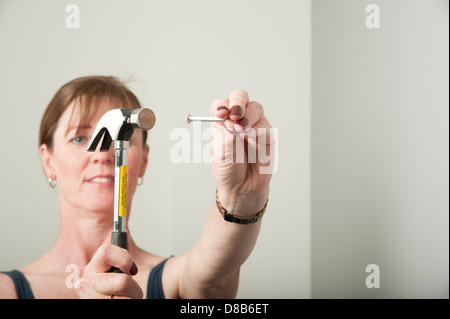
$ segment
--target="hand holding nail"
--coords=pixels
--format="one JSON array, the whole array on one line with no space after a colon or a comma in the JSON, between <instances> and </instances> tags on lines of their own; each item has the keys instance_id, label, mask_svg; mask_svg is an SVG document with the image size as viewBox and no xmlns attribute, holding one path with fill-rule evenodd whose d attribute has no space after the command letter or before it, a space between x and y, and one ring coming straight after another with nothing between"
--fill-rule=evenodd
<instances>
[{"instance_id":1,"label":"hand holding nail","mask_svg":"<svg viewBox=\"0 0 450 319\"><path fill-rule=\"evenodd\" d=\"M210 110L210 116L193 116L189 113L187 117L187 122L190 123L194 121L207 122L223 122L226 129L230 132L242 132L247 128L251 127L263 117L264 113L262 106L257 102L253 101L249 101L249 97L246 91L242 90L235 90L230 95L230 99L216 99L213 104Z\"/></svg>"},{"instance_id":2,"label":"hand holding nail","mask_svg":"<svg viewBox=\"0 0 450 319\"><path fill-rule=\"evenodd\" d=\"M261 173L261 168L270 164L266 162L260 162L263 156L268 157L270 152L271 141L269 132L271 127L264 115L263 105L255 101L250 101L247 91L242 90L234 90L228 98L214 100L210 109L209 116L192 116L190 113L187 117L188 124L195 121L202 122L211 122L212 132L212 168L214 177L218 187L218 193L228 207L243 210L242 213L248 214L257 212L256 206L263 205L267 198L269 191L270 173ZM262 138L267 139L263 150L258 146ZM268 134L263 136L258 135L260 130ZM235 201L237 193L242 200ZM263 155L258 155L258 151L263 151Z\"/></svg>"}]
</instances>

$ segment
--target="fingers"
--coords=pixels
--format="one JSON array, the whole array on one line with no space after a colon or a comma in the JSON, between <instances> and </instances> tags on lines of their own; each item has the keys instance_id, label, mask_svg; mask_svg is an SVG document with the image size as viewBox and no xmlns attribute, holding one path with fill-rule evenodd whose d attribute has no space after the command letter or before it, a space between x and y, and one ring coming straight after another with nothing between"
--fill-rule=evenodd
<instances>
[{"instance_id":1,"label":"fingers","mask_svg":"<svg viewBox=\"0 0 450 319\"><path fill-rule=\"evenodd\" d=\"M241 119L244 115L248 101L249 101L249 97L247 92L243 90L235 90L230 94L229 101L229 108L230 112L229 116L231 120L236 121Z\"/></svg>"},{"instance_id":2,"label":"fingers","mask_svg":"<svg viewBox=\"0 0 450 319\"><path fill-rule=\"evenodd\" d=\"M93 257L90 263L86 267L85 271L93 272L97 273L106 272L113 267L119 268L121 270L125 273L131 275L135 275L138 270L136 265L135 265L130 253L126 250L117 246L113 245L102 245L96 252Z\"/></svg>"},{"instance_id":3,"label":"fingers","mask_svg":"<svg viewBox=\"0 0 450 319\"><path fill-rule=\"evenodd\" d=\"M243 118L242 119L237 121L237 124L241 125L242 129L244 130L252 127L263 118L264 114L264 112L263 108L261 104L255 101L252 101L247 104L246 111Z\"/></svg>"},{"instance_id":4,"label":"fingers","mask_svg":"<svg viewBox=\"0 0 450 319\"><path fill-rule=\"evenodd\" d=\"M229 114L229 99L218 99L214 100L210 109L210 115L214 117L224 118L222 119L228 118Z\"/></svg>"},{"instance_id":5,"label":"fingers","mask_svg":"<svg viewBox=\"0 0 450 319\"><path fill-rule=\"evenodd\" d=\"M82 278L75 284L76 292L80 298L109 298L112 294L116 297L131 298L142 298L143 294L142 290L135 280L131 276L135 275L138 271L137 267L130 253L124 249L114 245L103 245L96 251L89 264L85 267ZM124 273L108 273L112 266L118 268Z\"/></svg>"},{"instance_id":6,"label":"fingers","mask_svg":"<svg viewBox=\"0 0 450 319\"><path fill-rule=\"evenodd\" d=\"M229 99L216 99L212 104L210 111L210 116L215 116L221 118L229 118L234 121L238 120L242 118L245 112L246 107L249 101L249 97L247 92L243 90L235 90L231 92Z\"/></svg>"},{"instance_id":7,"label":"fingers","mask_svg":"<svg viewBox=\"0 0 450 319\"><path fill-rule=\"evenodd\" d=\"M215 123L212 125L221 126L225 126L228 131L233 132L242 132L247 128L251 127L261 119L263 118L264 114L261 104L255 101L249 101L249 96L247 92L243 90L234 90L230 95L229 99L218 99L214 100L210 109L210 115L224 119L229 118L230 120L223 123Z\"/></svg>"},{"instance_id":8,"label":"fingers","mask_svg":"<svg viewBox=\"0 0 450 319\"><path fill-rule=\"evenodd\" d=\"M143 292L138 283L129 275L117 273L96 273L94 274L90 274L88 278L83 278L78 281L76 286L77 292L80 297L85 299L95 298L97 299L102 298L109 299L112 295L116 299L131 299L129 298L140 299L143 297Z\"/></svg>"},{"instance_id":9,"label":"fingers","mask_svg":"<svg viewBox=\"0 0 450 319\"><path fill-rule=\"evenodd\" d=\"M233 144L239 143L243 143L243 139L247 139L249 146L254 146L255 150L258 142L258 128L270 128L270 125L264 116L264 111L262 105L255 101L250 101L247 92L240 90L235 90L230 95L229 99L217 99L213 101L210 110L210 115L224 119L229 118L226 122L212 123L212 134L214 142L212 152L212 161L216 164L223 164L239 162L244 162L245 155L234 150L238 148ZM248 160L255 164L256 160L253 152ZM245 113L240 114L241 110ZM236 138L239 134L239 139Z\"/></svg>"}]
</instances>

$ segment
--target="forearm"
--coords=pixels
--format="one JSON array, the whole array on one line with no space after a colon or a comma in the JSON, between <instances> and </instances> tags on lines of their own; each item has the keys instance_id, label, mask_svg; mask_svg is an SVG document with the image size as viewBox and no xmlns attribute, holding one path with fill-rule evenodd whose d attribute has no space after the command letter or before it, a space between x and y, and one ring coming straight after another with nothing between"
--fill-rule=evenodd
<instances>
[{"instance_id":1,"label":"forearm","mask_svg":"<svg viewBox=\"0 0 450 319\"><path fill-rule=\"evenodd\" d=\"M206 221L199 245L199 252L203 263L207 266L206 273L212 278L204 278L214 282L222 282L227 280L244 263L251 253L256 243L261 227L261 220L257 223L245 225L238 224L225 221L215 205Z\"/></svg>"},{"instance_id":2,"label":"forearm","mask_svg":"<svg viewBox=\"0 0 450 319\"><path fill-rule=\"evenodd\" d=\"M241 266L249 256L254 247L261 228L261 220L255 223L244 225L225 221L214 203L213 207L205 223L201 238L199 242L187 256L185 273L187 281L185 286L190 288L191 292L208 291L216 292L221 289L225 291L230 291L234 287L226 287L232 285L237 289L238 279L238 272ZM247 205L239 205L240 215L249 217L255 214L263 207L265 202L254 198L246 201ZM223 201L231 207L236 207L228 200ZM190 279L195 278L195 281Z\"/></svg>"}]
</instances>

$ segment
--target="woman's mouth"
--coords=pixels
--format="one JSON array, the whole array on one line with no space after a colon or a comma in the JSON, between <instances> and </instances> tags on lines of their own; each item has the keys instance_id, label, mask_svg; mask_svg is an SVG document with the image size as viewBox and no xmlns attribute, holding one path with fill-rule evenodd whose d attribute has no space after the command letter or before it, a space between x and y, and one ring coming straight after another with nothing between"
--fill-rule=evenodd
<instances>
[{"instance_id":1,"label":"woman's mouth","mask_svg":"<svg viewBox=\"0 0 450 319\"><path fill-rule=\"evenodd\" d=\"M95 184L101 186L107 187L115 185L114 184L114 176L112 175L98 175L100 176L95 176L85 181L88 183Z\"/></svg>"}]
</instances>

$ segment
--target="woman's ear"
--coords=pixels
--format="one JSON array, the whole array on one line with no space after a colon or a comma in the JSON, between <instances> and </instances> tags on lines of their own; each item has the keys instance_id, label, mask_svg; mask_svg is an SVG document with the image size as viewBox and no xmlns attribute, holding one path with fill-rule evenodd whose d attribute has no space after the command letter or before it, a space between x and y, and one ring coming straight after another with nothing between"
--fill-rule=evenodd
<instances>
[{"instance_id":1,"label":"woman's ear","mask_svg":"<svg viewBox=\"0 0 450 319\"><path fill-rule=\"evenodd\" d=\"M146 144L144 149L143 154L142 162L139 169L139 175L137 176L141 177L145 174L148 163L149 150L149 146L150 145Z\"/></svg>"},{"instance_id":2,"label":"woman's ear","mask_svg":"<svg viewBox=\"0 0 450 319\"><path fill-rule=\"evenodd\" d=\"M46 144L42 144L40 147L40 155L42 163L46 176L51 179L56 179L56 172L53 163L53 155L50 148Z\"/></svg>"}]
</instances>

